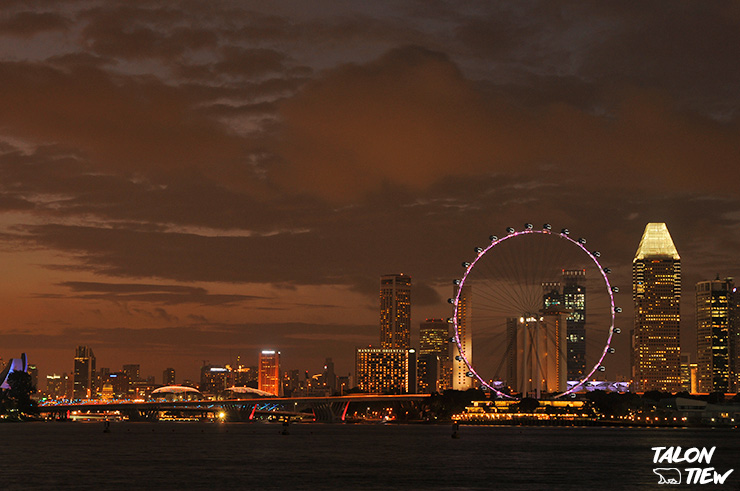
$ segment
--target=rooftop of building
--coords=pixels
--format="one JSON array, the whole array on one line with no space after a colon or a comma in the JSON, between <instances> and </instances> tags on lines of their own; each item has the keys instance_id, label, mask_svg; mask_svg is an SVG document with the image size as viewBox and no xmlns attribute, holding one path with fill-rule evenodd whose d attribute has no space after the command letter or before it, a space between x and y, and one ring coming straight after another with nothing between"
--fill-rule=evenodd
<instances>
[{"instance_id":1,"label":"rooftop of building","mask_svg":"<svg viewBox=\"0 0 740 491\"><path fill-rule=\"evenodd\" d=\"M635 261L652 258L659 259L667 259L680 260L680 257L675 246L665 223L648 223L646 227L640 242L634 259Z\"/></svg>"}]
</instances>

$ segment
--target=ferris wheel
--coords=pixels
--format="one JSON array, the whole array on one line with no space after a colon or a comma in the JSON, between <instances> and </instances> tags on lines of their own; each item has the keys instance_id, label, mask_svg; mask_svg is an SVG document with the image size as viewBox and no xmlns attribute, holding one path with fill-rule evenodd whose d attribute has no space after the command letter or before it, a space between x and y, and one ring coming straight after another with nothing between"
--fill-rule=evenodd
<instances>
[{"instance_id":1,"label":"ferris wheel","mask_svg":"<svg viewBox=\"0 0 740 491\"><path fill-rule=\"evenodd\" d=\"M561 397L581 390L588 381L605 370L604 361L615 350L610 346L613 336L621 331L615 325L615 317L622 309L615 306L614 295L619 290L608 281L610 270L599 263L600 252L587 249L585 238L572 239L568 228L555 233L549 223L536 230L532 224L526 224L523 230L506 229L506 234L500 237L492 235L488 247L475 247L476 258L462 264L465 269L462 279L455 279L455 296L448 301L454 305L454 314L448 321L454 325L455 361L465 371L464 376L476 381L485 390L489 390L504 398L533 397Z\"/></svg>"}]
</instances>

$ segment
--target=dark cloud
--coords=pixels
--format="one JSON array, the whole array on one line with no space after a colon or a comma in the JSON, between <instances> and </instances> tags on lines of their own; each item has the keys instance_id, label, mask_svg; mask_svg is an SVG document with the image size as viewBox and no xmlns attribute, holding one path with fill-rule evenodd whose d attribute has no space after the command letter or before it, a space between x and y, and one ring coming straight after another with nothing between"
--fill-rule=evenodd
<instances>
[{"instance_id":1,"label":"dark cloud","mask_svg":"<svg viewBox=\"0 0 740 491\"><path fill-rule=\"evenodd\" d=\"M154 374L167 359L195 375L204 358L219 362L269 346L283 349L289 367L303 368L332 355L351 371L353 347L376 342L378 277L400 271L413 277L413 320L449 316L450 282L490 235L530 222L566 226L598 248L622 290L619 299L629 329L631 260L646 222L666 221L683 258L685 334L691 338L692 284L715 274L737 276L740 236L738 91L738 8L734 2L513 2L459 3L408 1L389 4L366 2L288 2L278 6L257 2L184 2L176 8L164 3L6 2L0 21L6 49L0 60L0 256L7 279L1 296L6 327L0 333L0 347L18 352L37 345L52 366L68 367L75 344L91 344L109 365L148 360Z\"/></svg>"},{"instance_id":2,"label":"dark cloud","mask_svg":"<svg viewBox=\"0 0 740 491\"><path fill-rule=\"evenodd\" d=\"M155 303L167 305L189 304L231 306L254 300L265 300L265 297L231 294L233 295L215 294L209 293L205 288L171 285L105 283L93 282L64 282L58 285L70 289L73 293L67 297L88 300L102 300L119 303L126 302L140 302ZM163 309L157 308L154 312L166 313Z\"/></svg>"},{"instance_id":3,"label":"dark cloud","mask_svg":"<svg viewBox=\"0 0 740 491\"><path fill-rule=\"evenodd\" d=\"M736 188L728 183L740 178L738 160L740 153L740 128L737 123L719 123L701 115L682 110L669 95L658 90L647 90L630 87L609 93L609 106L600 114L556 100L537 105L517 106L515 97L500 91L492 98L477 90L445 55L419 48L406 48L390 52L378 60L362 66L348 65L328 72L280 106L285 124L278 150L286 162L277 175L279 181L294 191L314 193L334 202L350 201L390 183L417 191L454 174L504 173L529 178L550 164L562 178L589 182L597 173L609 177L602 185L639 185L647 187L717 190L729 193ZM720 170L708 169L699 178L691 173L706 157L728 164Z\"/></svg>"},{"instance_id":4,"label":"dark cloud","mask_svg":"<svg viewBox=\"0 0 740 491\"><path fill-rule=\"evenodd\" d=\"M174 88L149 78L118 78L91 67L74 67L66 72L42 65L5 62L0 64L0 83L4 87L0 112L7 133L38 144L47 142L60 143L76 149L101 168L119 172L157 175L178 170L196 169L236 185L246 186L252 177L246 165L247 143L215 121L199 117L192 107L196 102L183 90Z\"/></svg>"},{"instance_id":5,"label":"dark cloud","mask_svg":"<svg viewBox=\"0 0 740 491\"><path fill-rule=\"evenodd\" d=\"M28 38L40 33L52 31L64 31L68 29L72 26L72 21L64 15L52 12L40 12L24 11L8 15L0 19L0 34Z\"/></svg>"}]
</instances>

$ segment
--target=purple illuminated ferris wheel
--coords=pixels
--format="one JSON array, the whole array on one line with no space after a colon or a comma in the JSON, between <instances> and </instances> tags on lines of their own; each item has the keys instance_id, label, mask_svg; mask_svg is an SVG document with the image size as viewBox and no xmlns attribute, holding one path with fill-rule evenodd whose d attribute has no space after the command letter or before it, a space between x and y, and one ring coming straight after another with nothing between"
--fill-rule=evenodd
<instances>
[{"instance_id":1,"label":"purple illuminated ferris wheel","mask_svg":"<svg viewBox=\"0 0 740 491\"><path fill-rule=\"evenodd\" d=\"M605 371L604 362L608 354L614 353L611 343L614 335L621 331L615 327L615 314L622 310L614 304L614 293L619 291L609 283L609 268L603 268L599 262L600 252L587 250L585 238L572 239L567 228L555 233L549 223L538 229L527 223L522 231L509 227L503 237L491 236L488 247L475 247L476 257L470 262L464 262L465 274L455 281L455 296L448 301L454 306L454 314L448 321L454 325L454 338L457 348L453 362L453 372L475 381L485 390L489 390L504 398L533 397L560 397L580 391L587 382Z\"/></svg>"}]
</instances>

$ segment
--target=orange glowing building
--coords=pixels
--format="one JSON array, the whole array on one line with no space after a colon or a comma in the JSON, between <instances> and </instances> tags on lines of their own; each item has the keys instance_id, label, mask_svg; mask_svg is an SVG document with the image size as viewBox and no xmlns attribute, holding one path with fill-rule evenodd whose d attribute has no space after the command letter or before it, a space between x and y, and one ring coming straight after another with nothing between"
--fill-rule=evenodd
<instances>
[{"instance_id":1,"label":"orange glowing building","mask_svg":"<svg viewBox=\"0 0 740 491\"><path fill-rule=\"evenodd\" d=\"M267 392L279 397L282 396L282 387L280 373L280 364L279 362L280 352L272 350L263 350L260 354L259 363L258 386L259 390Z\"/></svg>"}]
</instances>

